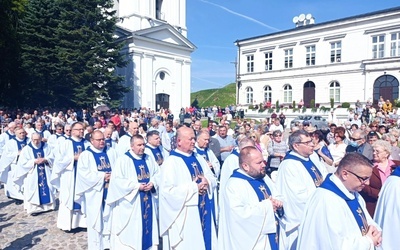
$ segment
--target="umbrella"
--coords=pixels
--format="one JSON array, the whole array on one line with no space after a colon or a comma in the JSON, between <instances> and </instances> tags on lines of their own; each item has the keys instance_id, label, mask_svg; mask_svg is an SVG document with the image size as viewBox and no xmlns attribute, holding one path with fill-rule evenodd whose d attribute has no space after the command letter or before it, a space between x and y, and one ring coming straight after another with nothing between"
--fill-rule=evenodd
<instances>
[{"instance_id":1,"label":"umbrella","mask_svg":"<svg viewBox=\"0 0 400 250\"><path fill-rule=\"evenodd\" d=\"M106 105L100 105L96 107L95 110L101 112L109 111L111 109Z\"/></svg>"}]
</instances>

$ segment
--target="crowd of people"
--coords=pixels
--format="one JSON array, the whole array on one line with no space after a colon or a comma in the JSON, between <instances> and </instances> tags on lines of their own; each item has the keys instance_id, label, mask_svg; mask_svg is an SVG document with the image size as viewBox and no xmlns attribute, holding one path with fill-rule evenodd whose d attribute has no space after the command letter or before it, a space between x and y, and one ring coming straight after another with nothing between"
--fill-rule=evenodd
<instances>
[{"instance_id":1,"label":"crowd of people","mask_svg":"<svg viewBox=\"0 0 400 250\"><path fill-rule=\"evenodd\" d=\"M144 108L138 110L107 112L68 109L64 112L35 111L31 114L19 112L9 115L3 112L1 121L4 127L0 136L0 180L4 185L5 195L23 205L23 211L33 216L47 216L44 212L54 210L59 199L57 227L66 232L76 228L87 228L88 249L176 249L395 249L400 243L395 235L400 205L393 196L399 192L400 162L399 129L389 127L376 118L358 124L358 113L343 124L329 123L329 129L319 130L305 120L285 129L284 114L260 122L239 118L228 106L224 114L201 115L209 118L205 128L195 110L180 110L183 115L175 118L168 110L154 111ZM397 111L391 110L386 115L392 115Z\"/></svg>"}]
</instances>

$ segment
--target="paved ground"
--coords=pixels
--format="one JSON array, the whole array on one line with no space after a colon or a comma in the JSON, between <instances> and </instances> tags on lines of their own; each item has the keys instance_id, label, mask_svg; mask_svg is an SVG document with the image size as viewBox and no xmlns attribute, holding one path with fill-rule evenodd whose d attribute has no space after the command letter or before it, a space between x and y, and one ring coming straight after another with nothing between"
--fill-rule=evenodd
<instances>
[{"instance_id":1,"label":"paved ground","mask_svg":"<svg viewBox=\"0 0 400 250\"><path fill-rule=\"evenodd\" d=\"M24 250L28 249L55 250L67 249L76 250L87 249L87 243L86 230L77 230L66 233L56 227L57 211L53 211L33 216L27 215L23 208L23 205L16 205L14 201L7 198L4 193L4 189L0 188L0 249L7 250Z\"/></svg>"}]
</instances>

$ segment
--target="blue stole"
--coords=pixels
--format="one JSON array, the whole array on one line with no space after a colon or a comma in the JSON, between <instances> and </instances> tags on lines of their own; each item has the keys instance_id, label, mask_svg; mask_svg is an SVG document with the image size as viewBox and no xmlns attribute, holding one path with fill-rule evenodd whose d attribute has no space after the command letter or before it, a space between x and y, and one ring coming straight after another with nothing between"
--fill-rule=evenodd
<instances>
[{"instance_id":1,"label":"blue stole","mask_svg":"<svg viewBox=\"0 0 400 250\"><path fill-rule=\"evenodd\" d=\"M204 150L197 147L196 148L196 152L201 156L208 162L209 162L208 152L209 148L205 148ZM212 206L212 210L214 221L215 227L216 225L216 218L215 209L215 205L214 196L211 200ZM215 172L214 168L211 168L211 170L215 176Z\"/></svg>"},{"instance_id":2,"label":"blue stole","mask_svg":"<svg viewBox=\"0 0 400 250\"><path fill-rule=\"evenodd\" d=\"M35 129L34 130L35 132L41 135L42 139L44 136L44 130L40 131L39 131Z\"/></svg>"},{"instance_id":3,"label":"blue stole","mask_svg":"<svg viewBox=\"0 0 400 250\"><path fill-rule=\"evenodd\" d=\"M238 172L238 169L236 169L231 176L231 177L240 179L247 180L257 195L260 202L267 199L271 196L271 192L268 186L263 179L255 179ZM279 249L279 243L278 245L279 239L278 237L280 228L278 223L277 223L277 228L276 233L272 233L268 234L269 241L271 249L275 250ZM275 221L278 222L278 221L275 215Z\"/></svg>"},{"instance_id":4,"label":"blue stole","mask_svg":"<svg viewBox=\"0 0 400 250\"><path fill-rule=\"evenodd\" d=\"M110 137L109 139L105 139L105 145L107 150L110 148L112 148L112 140Z\"/></svg>"},{"instance_id":5,"label":"blue stole","mask_svg":"<svg viewBox=\"0 0 400 250\"><path fill-rule=\"evenodd\" d=\"M46 204L50 203L50 192L49 187L47 182L47 178L45 170L45 164L38 164L37 166L38 182L39 195L40 205ZM42 142L40 148L37 149L33 147L32 143L27 144L31 147L35 159L40 158L44 158L45 154L44 153L43 146L44 148L45 143Z\"/></svg>"},{"instance_id":6,"label":"blue stole","mask_svg":"<svg viewBox=\"0 0 400 250\"><path fill-rule=\"evenodd\" d=\"M108 156L105 149L102 152L98 153L94 151L89 147L86 149L93 154L96 163L97 169L97 170L103 172L110 173L112 169L111 168L110 162ZM102 201L103 208L104 210L105 201L107 196L109 184L108 182L104 182L103 185L103 203Z\"/></svg>"},{"instance_id":7,"label":"blue stole","mask_svg":"<svg viewBox=\"0 0 400 250\"><path fill-rule=\"evenodd\" d=\"M399 166L395 168L391 174L391 175L395 176L400 177L400 167Z\"/></svg>"},{"instance_id":8,"label":"blue stole","mask_svg":"<svg viewBox=\"0 0 400 250\"><path fill-rule=\"evenodd\" d=\"M152 233L153 227L152 229L153 219L152 217L153 213L152 196L151 191L141 191L139 190L141 206L142 220L142 249L149 249L152 245ZM134 165L137 175L137 179L139 183L147 184L150 180L150 174L149 169L145 160L147 155L144 153L141 159L136 159L131 155L129 151L124 154L133 160Z\"/></svg>"},{"instance_id":9,"label":"blue stole","mask_svg":"<svg viewBox=\"0 0 400 250\"><path fill-rule=\"evenodd\" d=\"M310 158L308 161L306 161L298 157L291 154L286 154L284 160L289 159L291 159L296 160L301 162L308 172L314 183L316 187L319 187L323 181L323 177L321 173L318 169L319 168L315 167L313 162L312 162Z\"/></svg>"},{"instance_id":10,"label":"blue stole","mask_svg":"<svg viewBox=\"0 0 400 250\"><path fill-rule=\"evenodd\" d=\"M57 139L60 137L64 137L65 138L63 134L55 134Z\"/></svg>"},{"instance_id":11,"label":"blue stole","mask_svg":"<svg viewBox=\"0 0 400 250\"><path fill-rule=\"evenodd\" d=\"M22 141L20 141L15 137L11 139L14 139L17 143L18 151L22 150L23 147L27 145L27 138L25 137L26 138Z\"/></svg>"},{"instance_id":12,"label":"blue stole","mask_svg":"<svg viewBox=\"0 0 400 250\"><path fill-rule=\"evenodd\" d=\"M85 140L82 138L80 142L77 142L70 137L66 139L70 140L72 142L73 146L74 155L75 155L79 154L85 150L85 148L84 144ZM74 160L74 182L76 181L77 165L77 160ZM81 208L81 206L78 202L77 204L74 200L73 209L76 210L80 210ZM75 188L74 189L73 195L75 195ZM75 185L73 186L75 187Z\"/></svg>"},{"instance_id":13,"label":"blue stole","mask_svg":"<svg viewBox=\"0 0 400 250\"><path fill-rule=\"evenodd\" d=\"M200 155L207 161L209 161L208 152L207 154L208 148L203 149L205 150L199 148L199 147L196 146L196 152Z\"/></svg>"},{"instance_id":14,"label":"blue stole","mask_svg":"<svg viewBox=\"0 0 400 250\"><path fill-rule=\"evenodd\" d=\"M8 130L6 132L7 136L8 134L9 140L14 138L17 136L15 135L10 134Z\"/></svg>"},{"instance_id":15,"label":"blue stole","mask_svg":"<svg viewBox=\"0 0 400 250\"><path fill-rule=\"evenodd\" d=\"M215 214L215 212L212 212L214 208L213 201L209 199L207 192L203 195L199 195L199 199L198 206L200 219L202 227L203 237L205 244L206 250L212 250L212 239L211 230L212 232L211 223L211 214ZM171 157L173 155L182 159L187 167L193 180L200 175L202 176L205 175L199 162L193 152L190 156L186 156L173 150L170 153ZM197 183L201 182L200 178ZM210 212L207 211L212 211Z\"/></svg>"},{"instance_id":16,"label":"blue stole","mask_svg":"<svg viewBox=\"0 0 400 250\"><path fill-rule=\"evenodd\" d=\"M239 152L235 149L237 148L234 148L231 153L232 154L233 154L239 157Z\"/></svg>"},{"instance_id":17,"label":"blue stole","mask_svg":"<svg viewBox=\"0 0 400 250\"><path fill-rule=\"evenodd\" d=\"M368 227L368 223L366 219L365 214L360 205L356 197L352 200L345 195L336 185L336 184L332 182L329 177L333 174L329 174L321 185L320 187L328 190L334 193L340 197L345 200L355 219L358 225L363 236L367 233Z\"/></svg>"},{"instance_id":18,"label":"blue stole","mask_svg":"<svg viewBox=\"0 0 400 250\"><path fill-rule=\"evenodd\" d=\"M162 153L159 147L154 148L147 145L145 147L151 150L152 153L156 161L159 166L162 165L162 164L164 160Z\"/></svg>"}]
</instances>

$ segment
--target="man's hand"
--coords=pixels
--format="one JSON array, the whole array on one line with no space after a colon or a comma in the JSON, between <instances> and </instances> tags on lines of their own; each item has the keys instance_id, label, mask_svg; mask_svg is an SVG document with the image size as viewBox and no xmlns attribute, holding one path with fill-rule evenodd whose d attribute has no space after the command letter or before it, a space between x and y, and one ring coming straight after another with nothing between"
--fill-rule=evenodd
<instances>
[{"instance_id":1,"label":"man's hand","mask_svg":"<svg viewBox=\"0 0 400 250\"><path fill-rule=\"evenodd\" d=\"M144 191L150 191L154 186L155 185L151 182L150 182L146 184L143 190Z\"/></svg>"},{"instance_id":2,"label":"man's hand","mask_svg":"<svg viewBox=\"0 0 400 250\"><path fill-rule=\"evenodd\" d=\"M76 153L75 155L74 153L74 160L77 161L80 155L80 153Z\"/></svg>"},{"instance_id":3,"label":"man's hand","mask_svg":"<svg viewBox=\"0 0 400 250\"><path fill-rule=\"evenodd\" d=\"M276 210L283 207L283 202L279 200L275 199L271 197L270 198L273 208L274 212L276 212Z\"/></svg>"},{"instance_id":4,"label":"man's hand","mask_svg":"<svg viewBox=\"0 0 400 250\"><path fill-rule=\"evenodd\" d=\"M382 240L381 233L375 226L371 225L370 225L366 234L366 236L370 238L373 242L375 247L376 246L380 246Z\"/></svg>"},{"instance_id":5,"label":"man's hand","mask_svg":"<svg viewBox=\"0 0 400 250\"><path fill-rule=\"evenodd\" d=\"M200 179L202 181L196 185L198 185L198 191L200 195L204 195L207 192L208 186L209 185L207 180L204 176L200 175L198 175L196 179L196 180Z\"/></svg>"},{"instance_id":6,"label":"man's hand","mask_svg":"<svg viewBox=\"0 0 400 250\"><path fill-rule=\"evenodd\" d=\"M105 173L104 177L104 181L107 182L109 182L111 175L111 173L107 173L109 172Z\"/></svg>"},{"instance_id":7,"label":"man's hand","mask_svg":"<svg viewBox=\"0 0 400 250\"><path fill-rule=\"evenodd\" d=\"M140 191L146 191L143 189L145 189L147 184L143 183L140 183L139 190Z\"/></svg>"},{"instance_id":8,"label":"man's hand","mask_svg":"<svg viewBox=\"0 0 400 250\"><path fill-rule=\"evenodd\" d=\"M35 159L34 163L39 165L40 164L46 163L48 161L44 158L39 158Z\"/></svg>"}]
</instances>

